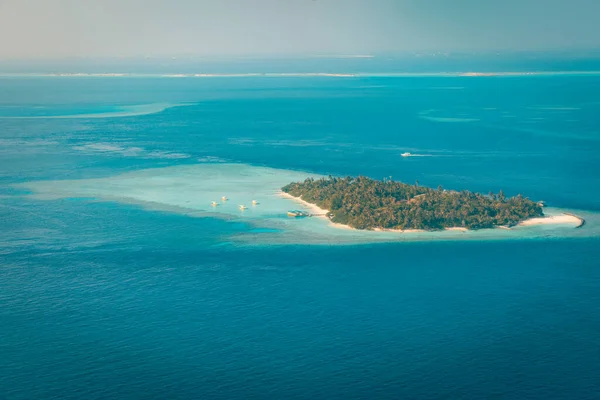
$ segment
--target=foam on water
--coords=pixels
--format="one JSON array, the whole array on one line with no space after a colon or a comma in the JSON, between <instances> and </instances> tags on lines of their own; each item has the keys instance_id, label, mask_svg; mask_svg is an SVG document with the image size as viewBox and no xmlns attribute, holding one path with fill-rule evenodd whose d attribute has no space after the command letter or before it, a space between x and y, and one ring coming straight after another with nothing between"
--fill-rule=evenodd
<instances>
[{"instance_id":1,"label":"foam on water","mask_svg":"<svg viewBox=\"0 0 600 400\"><path fill-rule=\"evenodd\" d=\"M320 176L311 173L253 166L245 164L209 163L140 170L97 179L51 181L37 181L20 184L16 187L30 190L35 199L51 200L65 198L86 198L137 204L149 209L179 213L191 216L214 217L245 222L252 226L251 230L231 238L238 242L264 244L343 244L393 241L510 239L552 237L586 237L599 235L600 218L597 214L576 212L588 221L582 229L575 229L573 224L560 224L517 227L509 230L501 229L491 229L475 231L447 231L406 233L363 231L336 228L324 218L289 219L285 213L290 209L307 209L292 200L282 198L278 193L281 187L290 182L303 180L308 177L318 178ZM549 215L561 214L564 210L548 208L544 211ZM239 205L244 205L248 208L242 211ZM228 197L227 201L220 200L224 196ZM257 201L257 205L252 204L253 199ZM212 206L213 201L219 205Z\"/></svg>"}]
</instances>

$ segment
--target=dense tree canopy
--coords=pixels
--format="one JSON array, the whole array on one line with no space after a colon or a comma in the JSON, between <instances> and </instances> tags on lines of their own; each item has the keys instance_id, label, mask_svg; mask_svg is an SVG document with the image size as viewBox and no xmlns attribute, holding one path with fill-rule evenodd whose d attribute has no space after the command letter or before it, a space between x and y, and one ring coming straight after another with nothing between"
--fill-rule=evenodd
<instances>
[{"instance_id":1,"label":"dense tree canopy","mask_svg":"<svg viewBox=\"0 0 600 400\"><path fill-rule=\"evenodd\" d=\"M519 195L507 199L503 193L485 195L468 191L445 191L441 186L435 189L388 180L381 181L361 176L341 178L331 177L316 180L311 178L301 182L290 183L281 189L285 192L326 209L330 210L329 217L333 222L345 224L358 229L415 229L436 230L451 227L463 227L471 229L491 228L497 226L512 226L526 219L543 216L541 205Z\"/></svg>"}]
</instances>

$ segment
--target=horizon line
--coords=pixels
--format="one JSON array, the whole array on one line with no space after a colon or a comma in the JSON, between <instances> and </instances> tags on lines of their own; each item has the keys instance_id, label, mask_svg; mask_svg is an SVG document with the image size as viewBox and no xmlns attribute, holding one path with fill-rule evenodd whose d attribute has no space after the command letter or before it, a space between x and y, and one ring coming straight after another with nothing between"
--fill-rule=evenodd
<instances>
[{"instance_id":1,"label":"horizon line","mask_svg":"<svg viewBox=\"0 0 600 400\"><path fill-rule=\"evenodd\" d=\"M372 73L366 72L262 72L232 73L161 73L99 72L28 72L22 73L0 72L0 77L14 77L33 78L37 77L60 78L145 78L226 78L263 77L267 78L304 77L358 78L365 77L470 77L512 77L535 76L561 76L584 75L600 75L600 70L573 70L559 71L542 70L538 71L480 71L432 72L376 72Z\"/></svg>"}]
</instances>

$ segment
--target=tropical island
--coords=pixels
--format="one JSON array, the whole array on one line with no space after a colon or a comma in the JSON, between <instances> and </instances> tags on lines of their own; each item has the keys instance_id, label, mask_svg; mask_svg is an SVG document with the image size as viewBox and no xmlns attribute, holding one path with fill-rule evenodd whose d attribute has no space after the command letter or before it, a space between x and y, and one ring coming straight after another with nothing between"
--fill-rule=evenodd
<instances>
[{"instance_id":1,"label":"tropical island","mask_svg":"<svg viewBox=\"0 0 600 400\"><path fill-rule=\"evenodd\" d=\"M544 216L541 203L533 201L520 195L507 198L501 190L498 194L490 193L486 195L465 190L461 191L445 190L440 186L436 189L420 186L417 181L414 185L407 184L389 179L377 180L362 176L340 178L331 176L318 179L309 178L301 182L290 183L281 189L283 193L327 210L326 216L334 223L345 225L352 228L367 230L439 230L452 228L477 229L500 227L511 227L529 219Z\"/></svg>"}]
</instances>

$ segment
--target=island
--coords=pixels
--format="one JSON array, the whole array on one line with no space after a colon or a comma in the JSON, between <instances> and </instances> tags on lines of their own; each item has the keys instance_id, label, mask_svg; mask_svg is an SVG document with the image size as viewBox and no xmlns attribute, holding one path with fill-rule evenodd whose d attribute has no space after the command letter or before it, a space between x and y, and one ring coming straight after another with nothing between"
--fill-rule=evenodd
<instances>
[{"instance_id":1,"label":"island","mask_svg":"<svg viewBox=\"0 0 600 400\"><path fill-rule=\"evenodd\" d=\"M309 178L301 182L290 183L281 189L284 194L314 205L326 211L326 217L334 223L361 230L423 230L430 231L448 229L479 229L501 227L508 228L530 219L543 217L543 203L534 201L522 196L506 197L501 190L498 194L490 193L486 195L465 190L459 191L443 189L440 185L437 189L420 186L418 182L412 185L388 179L378 180L362 176L341 178L330 176L318 179Z\"/></svg>"}]
</instances>

